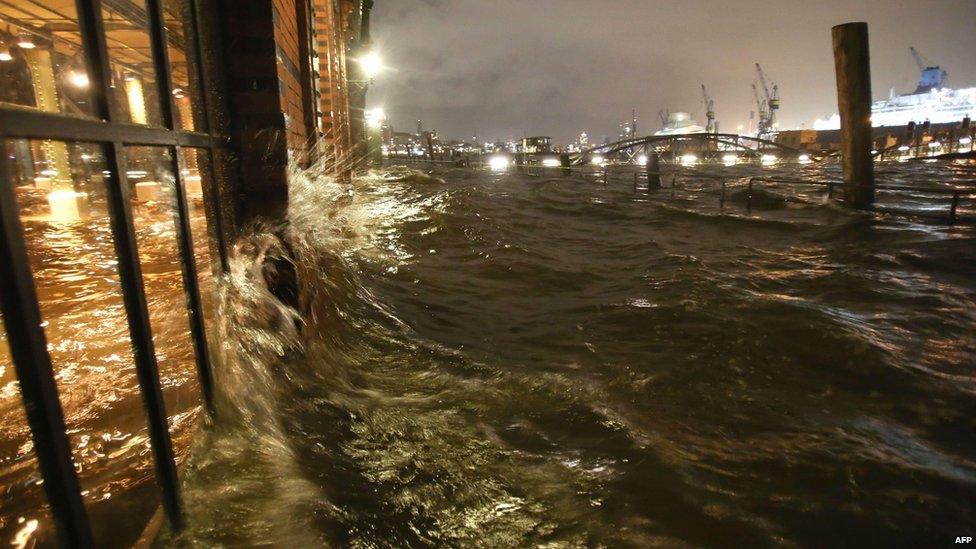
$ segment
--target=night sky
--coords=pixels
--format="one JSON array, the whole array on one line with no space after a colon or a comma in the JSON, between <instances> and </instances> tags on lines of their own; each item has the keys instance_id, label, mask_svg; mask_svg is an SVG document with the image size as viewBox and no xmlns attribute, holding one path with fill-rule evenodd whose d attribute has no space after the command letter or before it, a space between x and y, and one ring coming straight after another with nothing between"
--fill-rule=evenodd
<instances>
[{"instance_id":1,"label":"night sky","mask_svg":"<svg viewBox=\"0 0 976 549\"><path fill-rule=\"evenodd\" d=\"M867 20L871 39L873 94L876 100L887 97L891 87L904 94L914 89L918 71L907 47L912 46L948 72L951 87L976 87L976 0L813 0L639 1L617 0L376 0L372 20L372 38L389 68L379 75L367 98L371 107L382 106L398 131L414 131L418 117L445 138L470 139L476 130L479 140L550 134L558 144L570 141L583 129L595 140L616 135L618 125L637 110L641 135L658 129L658 109L685 110L704 125L700 83L704 83L713 97L721 131L734 132L754 108L751 89L757 60L781 90L780 128L811 126L815 119L837 111L830 30L834 24Z\"/></svg>"}]
</instances>

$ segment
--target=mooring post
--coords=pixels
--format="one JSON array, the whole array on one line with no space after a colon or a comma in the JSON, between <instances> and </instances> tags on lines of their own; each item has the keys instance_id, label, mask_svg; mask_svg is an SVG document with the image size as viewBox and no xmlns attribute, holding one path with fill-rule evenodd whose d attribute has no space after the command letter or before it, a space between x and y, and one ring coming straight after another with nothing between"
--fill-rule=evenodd
<instances>
[{"instance_id":1,"label":"mooring post","mask_svg":"<svg viewBox=\"0 0 976 549\"><path fill-rule=\"evenodd\" d=\"M874 203L874 186L872 149L870 60L867 23L857 22L833 26L832 33L839 111L841 122L841 145L845 199L848 205L857 208L868 208Z\"/></svg>"},{"instance_id":2,"label":"mooring post","mask_svg":"<svg viewBox=\"0 0 976 549\"><path fill-rule=\"evenodd\" d=\"M434 154L432 138L432 133L428 132L426 134L426 142L427 154L430 161L434 161Z\"/></svg>"},{"instance_id":3,"label":"mooring post","mask_svg":"<svg viewBox=\"0 0 976 549\"><path fill-rule=\"evenodd\" d=\"M648 191L661 188L661 184L659 162L659 156L657 152L652 152L647 155L646 170L648 183L647 187Z\"/></svg>"},{"instance_id":4,"label":"mooring post","mask_svg":"<svg viewBox=\"0 0 976 549\"><path fill-rule=\"evenodd\" d=\"M566 153L561 153L560 156L560 164L562 167L562 176L571 176L570 161L570 156Z\"/></svg>"}]
</instances>

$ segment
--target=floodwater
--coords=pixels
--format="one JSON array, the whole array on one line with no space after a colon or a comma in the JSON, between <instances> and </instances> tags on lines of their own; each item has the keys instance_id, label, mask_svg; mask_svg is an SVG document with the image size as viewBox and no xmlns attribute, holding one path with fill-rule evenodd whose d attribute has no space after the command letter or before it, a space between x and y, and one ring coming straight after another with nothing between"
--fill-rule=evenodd
<instances>
[{"instance_id":1,"label":"floodwater","mask_svg":"<svg viewBox=\"0 0 976 549\"><path fill-rule=\"evenodd\" d=\"M52 215L47 190L17 187L17 198L45 332L75 465L97 547L131 547L161 503L151 453L146 418L136 375L111 232L105 188L100 179L79 184L84 198L83 216L65 219ZM164 399L177 461L184 462L201 422L201 394L197 379L171 201L161 199L148 203L133 202L132 209L148 307ZM0 336L0 543L8 547L57 547L57 541L4 331ZM212 282L202 197L189 199L201 289L207 306L212 306Z\"/></svg>"},{"instance_id":2,"label":"floodwater","mask_svg":"<svg viewBox=\"0 0 976 549\"><path fill-rule=\"evenodd\" d=\"M606 184L592 176L439 168L426 175L396 167L344 185L312 172L299 173L291 191L290 227L282 231L260 230L237 244L221 297L222 341L216 424L196 445L185 474L186 531L164 536L164 544L386 547L429 546L799 546L947 544L976 528L976 236L973 226L846 210L827 201L822 189L776 184L758 186L747 210L743 191L750 172L819 178L836 177L837 167L793 166L774 168L710 166L678 169L675 189L634 192L632 172L612 174ZM975 178L972 164L881 164L879 180L906 185L962 185ZM949 206L921 193L882 193L882 204L926 214ZM298 275L297 293L279 284L270 291L265 279L287 280L292 266ZM717 184L703 173L730 178L723 207Z\"/></svg>"},{"instance_id":3,"label":"floodwater","mask_svg":"<svg viewBox=\"0 0 976 549\"><path fill-rule=\"evenodd\" d=\"M208 326L218 385L217 420L198 437L202 417L171 209L163 202L133 205L149 309L174 444L183 477L188 526L181 534L164 533L163 545L432 546L770 546L854 544L940 544L973 531L976 495L976 232L971 223L946 227L947 200L925 192L881 193L881 205L931 217L853 213L827 201L822 188L757 182L747 206L747 177L772 174L818 180L837 178L837 165L672 167L662 190L633 189L633 169L613 168L605 185L599 172L562 177L558 168L531 172L439 168L427 173L393 167L343 185L314 171L296 173L288 228L262 227L237 243L216 304L210 303L209 257L197 257L206 310L221 308ZM103 189L91 185L87 218L71 223L49 217L45 192L19 188L18 202L77 470L99 547L131 546L159 503L122 302ZM53 546L55 538L5 342L0 340L0 540L14 547ZM923 187L972 185L976 165L879 164L883 183ZM207 255L206 225L199 200L191 200L195 252ZM297 271L297 290L265 281L286 280ZM960 214L973 215L973 203L961 203ZM717 178L727 178L724 204Z\"/></svg>"}]
</instances>

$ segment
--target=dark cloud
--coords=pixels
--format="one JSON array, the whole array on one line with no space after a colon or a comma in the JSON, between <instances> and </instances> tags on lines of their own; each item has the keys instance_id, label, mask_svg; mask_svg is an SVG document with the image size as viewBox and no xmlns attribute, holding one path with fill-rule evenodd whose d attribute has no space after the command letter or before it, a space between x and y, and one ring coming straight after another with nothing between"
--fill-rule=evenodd
<instances>
[{"instance_id":1,"label":"dark cloud","mask_svg":"<svg viewBox=\"0 0 976 549\"><path fill-rule=\"evenodd\" d=\"M704 117L699 85L704 82L714 99L721 127L730 131L747 122L752 103L753 62L760 61L770 78L781 85L781 125L800 126L836 110L829 27L847 21L867 21L870 25L874 97L886 97L891 86L904 93L913 89L917 73L907 47L913 45L949 72L950 83L958 87L976 86L976 1L898 0L725 0L672 1L546 0L376 0L372 34L391 70L381 75L368 95L370 104L384 107L397 128L414 128L416 118L450 137L469 138L475 129L482 139L545 133L564 143L584 128L594 136L615 135L617 124L637 108L643 130L657 127L656 114L659 109L688 110L701 121Z\"/></svg>"}]
</instances>

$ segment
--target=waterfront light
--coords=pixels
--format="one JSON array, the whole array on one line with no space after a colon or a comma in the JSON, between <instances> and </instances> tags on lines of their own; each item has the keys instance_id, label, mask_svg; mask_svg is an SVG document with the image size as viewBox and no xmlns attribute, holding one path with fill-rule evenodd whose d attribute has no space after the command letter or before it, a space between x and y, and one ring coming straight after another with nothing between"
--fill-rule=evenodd
<instances>
[{"instance_id":1,"label":"waterfront light","mask_svg":"<svg viewBox=\"0 0 976 549\"><path fill-rule=\"evenodd\" d=\"M372 128L380 128L385 117L385 110L381 107L371 109L367 109L364 113L365 120L367 125Z\"/></svg>"},{"instance_id":2,"label":"waterfront light","mask_svg":"<svg viewBox=\"0 0 976 549\"><path fill-rule=\"evenodd\" d=\"M67 222L74 221L87 217L87 194L77 192L73 190L56 190L49 193L47 197L52 217L54 220Z\"/></svg>"},{"instance_id":3,"label":"waterfront light","mask_svg":"<svg viewBox=\"0 0 976 549\"><path fill-rule=\"evenodd\" d=\"M648 160L648 159L647 155L643 155L638 156L637 160L637 164L640 165L646 165Z\"/></svg>"},{"instance_id":4,"label":"waterfront light","mask_svg":"<svg viewBox=\"0 0 976 549\"><path fill-rule=\"evenodd\" d=\"M738 155L730 153L726 154L722 157L723 163L727 166L735 165L738 160Z\"/></svg>"},{"instance_id":5,"label":"waterfront light","mask_svg":"<svg viewBox=\"0 0 976 549\"><path fill-rule=\"evenodd\" d=\"M605 164L605 158L599 155L594 155L591 160L591 163L595 165L601 165Z\"/></svg>"},{"instance_id":6,"label":"waterfront light","mask_svg":"<svg viewBox=\"0 0 976 549\"><path fill-rule=\"evenodd\" d=\"M366 78L372 78L381 71L383 67L382 62L379 56L375 51L372 51L359 58L360 65Z\"/></svg>"},{"instance_id":7,"label":"waterfront light","mask_svg":"<svg viewBox=\"0 0 976 549\"><path fill-rule=\"evenodd\" d=\"M765 165L777 163L778 159L775 155L769 154L763 154L761 158L761 163Z\"/></svg>"},{"instance_id":8,"label":"waterfront light","mask_svg":"<svg viewBox=\"0 0 976 549\"><path fill-rule=\"evenodd\" d=\"M3 48L1 49L0 50L0 62L4 62L11 61L13 58L8 48Z\"/></svg>"},{"instance_id":9,"label":"waterfront light","mask_svg":"<svg viewBox=\"0 0 976 549\"><path fill-rule=\"evenodd\" d=\"M683 165L693 165L698 162L698 158L696 155L688 153L690 154L685 154L680 157L680 163Z\"/></svg>"},{"instance_id":10,"label":"waterfront light","mask_svg":"<svg viewBox=\"0 0 976 549\"><path fill-rule=\"evenodd\" d=\"M490 157L489 161L489 165L492 170L505 170L509 164L509 160L505 156L498 155Z\"/></svg>"},{"instance_id":11,"label":"waterfront light","mask_svg":"<svg viewBox=\"0 0 976 549\"><path fill-rule=\"evenodd\" d=\"M559 159L553 158L545 158L542 162L543 165L549 167L556 167L560 165L560 163Z\"/></svg>"},{"instance_id":12,"label":"waterfront light","mask_svg":"<svg viewBox=\"0 0 976 549\"><path fill-rule=\"evenodd\" d=\"M807 164L811 162L810 156L806 154L802 154L798 156L798 162L802 164Z\"/></svg>"},{"instance_id":13,"label":"waterfront light","mask_svg":"<svg viewBox=\"0 0 976 549\"><path fill-rule=\"evenodd\" d=\"M941 147L941 143L937 141L933 141L928 144L928 147L933 149Z\"/></svg>"},{"instance_id":14,"label":"waterfront light","mask_svg":"<svg viewBox=\"0 0 976 549\"><path fill-rule=\"evenodd\" d=\"M959 139L958 143L961 145L967 145L971 143L972 143L972 139L969 137L964 137Z\"/></svg>"},{"instance_id":15,"label":"waterfront light","mask_svg":"<svg viewBox=\"0 0 976 549\"><path fill-rule=\"evenodd\" d=\"M23 49L34 49L36 46L31 35L26 33L23 33L18 36L17 46Z\"/></svg>"},{"instance_id":16,"label":"waterfront light","mask_svg":"<svg viewBox=\"0 0 976 549\"><path fill-rule=\"evenodd\" d=\"M71 71L68 75L68 79L70 83L74 86L78 88L87 88L90 83L89 78L86 73L82 72L75 71Z\"/></svg>"},{"instance_id":17,"label":"waterfront light","mask_svg":"<svg viewBox=\"0 0 976 549\"><path fill-rule=\"evenodd\" d=\"M901 145L903 146L898 147L898 151L905 152L909 151L910 149L910 147L906 145Z\"/></svg>"}]
</instances>

